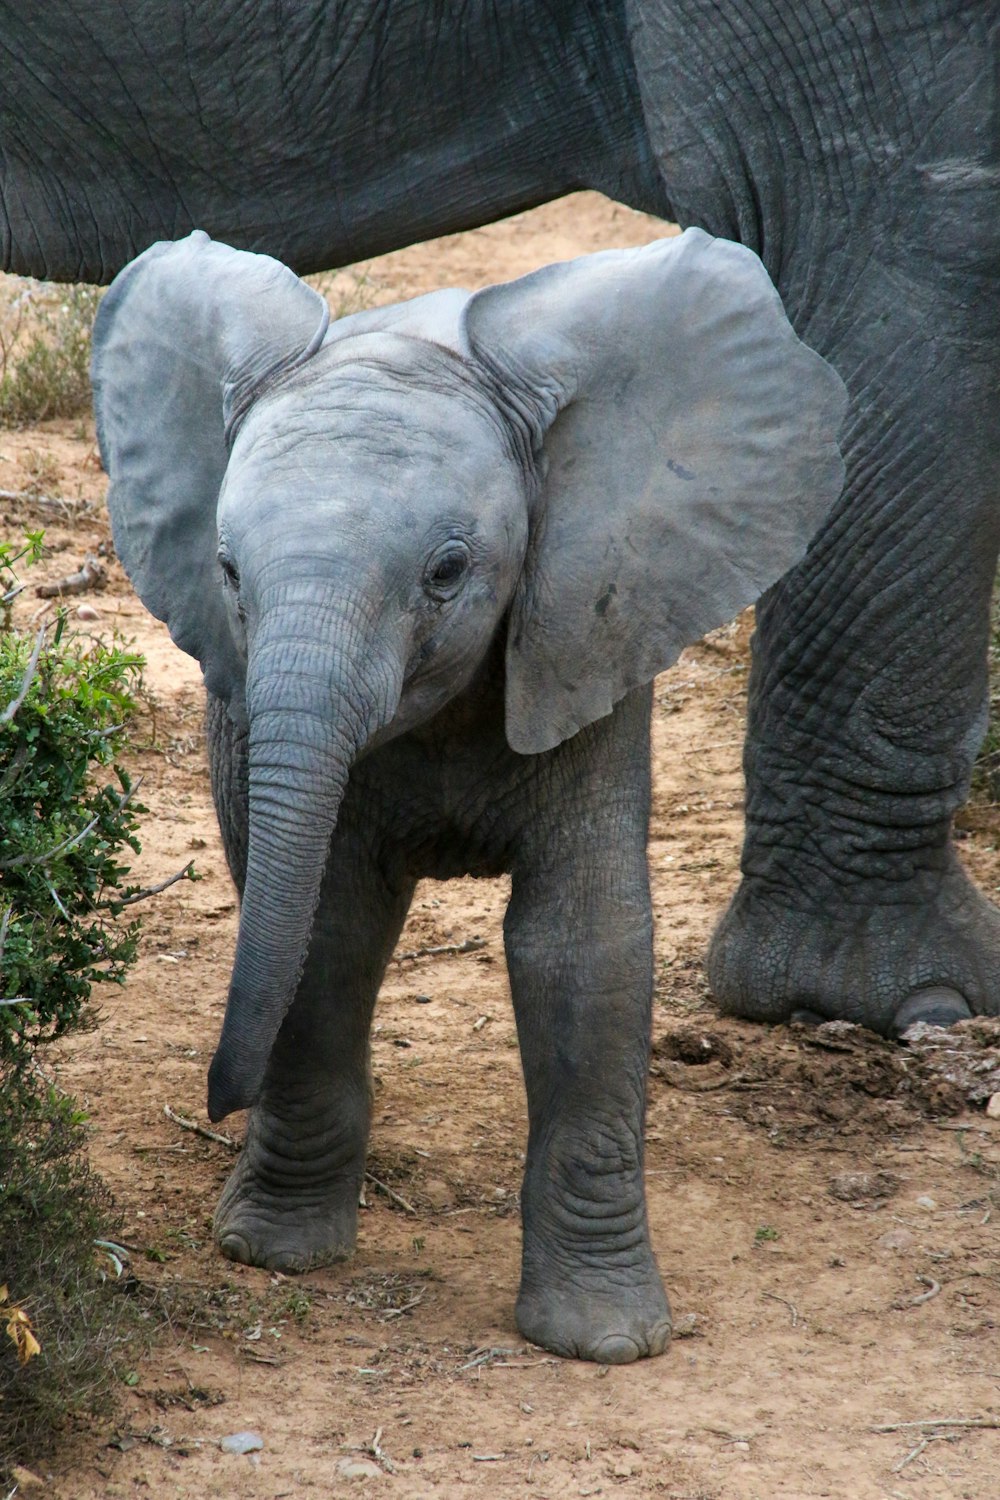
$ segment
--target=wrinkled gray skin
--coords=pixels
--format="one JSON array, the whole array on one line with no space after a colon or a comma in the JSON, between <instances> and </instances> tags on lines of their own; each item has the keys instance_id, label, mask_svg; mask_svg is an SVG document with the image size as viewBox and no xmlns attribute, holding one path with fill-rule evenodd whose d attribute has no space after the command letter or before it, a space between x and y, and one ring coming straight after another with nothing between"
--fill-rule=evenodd
<instances>
[{"instance_id":1,"label":"wrinkled gray skin","mask_svg":"<svg viewBox=\"0 0 1000 1500\"><path fill-rule=\"evenodd\" d=\"M796 562L844 479L836 437L846 398L837 375L794 336L761 263L749 251L694 231L640 250L587 257L475 295L440 293L329 325L326 304L282 265L195 236L149 250L119 277L102 305L94 335L95 398L117 550L142 598L205 671L212 784L229 862L243 902L224 1031L208 1079L211 1117L252 1105L246 1147L218 1205L217 1236L229 1257L286 1271L345 1256L353 1246L369 1119L366 1058L374 997L419 876L512 873L505 941L529 1104L520 1330L558 1352L620 1362L663 1349L670 1316L649 1243L642 1185L642 1132L651 989L651 916L645 856L648 811L650 678L706 629L730 617Z\"/></svg>"},{"instance_id":2,"label":"wrinkled gray skin","mask_svg":"<svg viewBox=\"0 0 1000 1500\"><path fill-rule=\"evenodd\" d=\"M759 610L746 752L747 812L742 884L713 941L709 978L725 1010L780 1021L799 1007L892 1032L913 1019L1000 1011L1000 919L960 869L950 834L985 722L988 604L1000 534L1000 429L997 384L1000 349L1000 30L995 5L979 0L484 0L440 7L421 0L317 0L271 8L224 0L194 8L167 0L51 0L43 6L0 0L0 257L5 266L35 275L106 280L149 243L202 227L223 240L276 255L303 273L495 218L582 186L746 244L762 257L799 336L833 363L849 388L846 491L815 549Z\"/></svg>"}]
</instances>

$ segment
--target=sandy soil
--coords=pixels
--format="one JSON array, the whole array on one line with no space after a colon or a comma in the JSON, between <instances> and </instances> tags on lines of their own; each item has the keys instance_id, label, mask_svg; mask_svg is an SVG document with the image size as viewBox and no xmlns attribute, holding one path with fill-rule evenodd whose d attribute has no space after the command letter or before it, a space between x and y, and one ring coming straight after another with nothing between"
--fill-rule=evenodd
<instances>
[{"instance_id":1,"label":"sandy soil","mask_svg":"<svg viewBox=\"0 0 1000 1500\"><path fill-rule=\"evenodd\" d=\"M105 992L101 1028L63 1044L54 1063L60 1083L88 1102L94 1158L123 1206L136 1275L165 1289L177 1326L138 1371L118 1430L82 1430L55 1465L38 1462L49 1494L71 1500L140 1495L180 1497L505 1496L831 1497L990 1500L1000 1492L1000 1432L968 1419L1000 1419L1000 1130L934 1062L857 1033L821 1035L721 1021L712 1010L700 962L713 920L736 881L741 822L740 756L750 620L717 633L658 682L655 718L655 809L650 853L657 919L657 990L648 1125L648 1185L653 1239L673 1302L678 1334L665 1357L623 1369L560 1361L522 1342L512 1321L519 1255L518 1187L525 1131L524 1100L500 939L505 883L462 881L421 887L377 1011L374 1051L377 1091L370 1171L397 1194L392 1200L370 1181L355 1261L295 1280L227 1264L213 1248L209 1221L234 1152L175 1126L164 1106L204 1124L205 1073L221 1020L238 913L216 832L204 755L199 671L146 615L114 562L91 629L121 631L146 652L151 703L134 752L149 810L137 877L154 883L195 858L201 881L178 885L146 907L144 952L125 990ZM499 225L398 253L323 283L334 301L350 302L363 275L367 297L385 301L445 284L479 285L563 256L652 238L664 225L583 194ZM65 507L5 506L3 536L25 519L48 525L47 577L66 575L108 535L90 426L50 424L0 438L0 488L68 497ZM963 821L969 863L987 891L1000 888L997 814L981 809ZM260 1433L264 1448L246 1457L220 1452L219 1438L247 1429ZM408 951L476 938L485 946L458 956L406 958ZM966 1425L917 1426L933 1418L964 1418ZM344 1463L372 1471L352 1479Z\"/></svg>"}]
</instances>

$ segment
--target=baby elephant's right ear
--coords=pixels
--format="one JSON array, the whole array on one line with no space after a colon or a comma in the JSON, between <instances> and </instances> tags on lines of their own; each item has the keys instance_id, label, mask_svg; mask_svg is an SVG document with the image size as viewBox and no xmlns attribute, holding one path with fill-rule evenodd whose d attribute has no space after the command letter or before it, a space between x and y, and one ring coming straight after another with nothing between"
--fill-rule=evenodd
<instances>
[{"instance_id":1,"label":"baby elephant's right ear","mask_svg":"<svg viewBox=\"0 0 1000 1500\"><path fill-rule=\"evenodd\" d=\"M239 665L230 635L217 560L217 502L228 459L228 443L249 407L274 381L310 357L321 344L330 318L326 302L283 265L271 258L235 250L197 231L182 241L155 244L120 273L102 302L94 329L92 371L99 444L110 483L108 499L116 550L138 594L151 612L166 623L176 644L200 661L208 688L225 699L238 689Z\"/></svg>"}]
</instances>

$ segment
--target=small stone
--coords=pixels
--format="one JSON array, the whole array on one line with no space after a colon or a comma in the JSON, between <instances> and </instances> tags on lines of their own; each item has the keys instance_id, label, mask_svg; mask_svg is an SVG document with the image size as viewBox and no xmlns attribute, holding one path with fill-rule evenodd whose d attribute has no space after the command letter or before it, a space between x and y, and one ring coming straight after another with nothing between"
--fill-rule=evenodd
<instances>
[{"instance_id":1,"label":"small stone","mask_svg":"<svg viewBox=\"0 0 1000 1500\"><path fill-rule=\"evenodd\" d=\"M24 1466L13 1466L10 1472L10 1476L19 1491L39 1490L45 1488L45 1481L37 1474Z\"/></svg>"},{"instance_id":2,"label":"small stone","mask_svg":"<svg viewBox=\"0 0 1000 1500\"><path fill-rule=\"evenodd\" d=\"M992 1095L988 1101L986 1107L986 1116L992 1119L1000 1119L1000 1092Z\"/></svg>"},{"instance_id":3,"label":"small stone","mask_svg":"<svg viewBox=\"0 0 1000 1500\"><path fill-rule=\"evenodd\" d=\"M342 1478L363 1480L382 1476L383 1471L376 1463L368 1459L342 1459L337 1465L337 1472Z\"/></svg>"},{"instance_id":4,"label":"small stone","mask_svg":"<svg viewBox=\"0 0 1000 1500\"><path fill-rule=\"evenodd\" d=\"M915 1202L918 1207L929 1211L937 1208L936 1200L927 1195L921 1195L916 1198Z\"/></svg>"},{"instance_id":5,"label":"small stone","mask_svg":"<svg viewBox=\"0 0 1000 1500\"><path fill-rule=\"evenodd\" d=\"M679 1339L701 1337L703 1332L701 1322L696 1313L690 1312L678 1316L674 1321L672 1331L672 1338Z\"/></svg>"},{"instance_id":6,"label":"small stone","mask_svg":"<svg viewBox=\"0 0 1000 1500\"><path fill-rule=\"evenodd\" d=\"M895 1252L904 1251L912 1247L915 1242L915 1237L907 1228L898 1227L888 1231L875 1242L879 1248Z\"/></svg>"},{"instance_id":7,"label":"small stone","mask_svg":"<svg viewBox=\"0 0 1000 1500\"><path fill-rule=\"evenodd\" d=\"M264 1446L263 1438L257 1433L252 1431L244 1431L222 1437L219 1445L222 1451L230 1454L243 1455L252 1453L262 1450Z\"/></svg>"},{"instance_id":8,"label":"small stone","mask_svg":"<svg viewBox=\"0 0 1000 1500\"><path fill-rule=\"evenodd\" d=\"M893 1196L900 1188L900 1179L896 1174L888 1171L875 1171L873 1172L850 1172L836 1175L829 1180L828 1189L830 1195L842 1201L855 1202L864 1200L883 1199Z\"/></svg>"},{"instance_id":9,"label":"small stone","mask_svg":"<svg viewBox=\"0 0 1000 1500\"><path fill-rule=\"evenodd\" d=\"M750 1452L750 1443L744 1440L739 1440L732 1443L732 1447L734 1451L743 1452Z\"/></svg>"},{"instance_id":10,"label":"small stone","mask_svg":"<svg viewBox=\"0 0 1000 1500\"><path fill-rule=\"evenodd\" d=\"M76 614L77 618L83 621L92 622L101 619L100 612L90 604L82 603L77 607Z\"/></svg>"},{"instance_id":11,"label":"small stone","mask_svg":"<svg viewBox=\"0 0 1000 1500\"><path fill-rule=\"evenodd\" d=\"M422 1184L421 1195L432 1210L440 1211L452 1207L454 1202L454 1194L448 1183L440 1179L432 1178Z\"/></svg>"}]
</instances>

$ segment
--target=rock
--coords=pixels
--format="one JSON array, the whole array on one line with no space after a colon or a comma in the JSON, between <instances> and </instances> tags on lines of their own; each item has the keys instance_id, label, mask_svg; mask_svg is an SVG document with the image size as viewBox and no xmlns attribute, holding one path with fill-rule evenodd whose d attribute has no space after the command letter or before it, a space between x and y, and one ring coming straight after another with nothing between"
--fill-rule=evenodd
<instances>
[{"instance_id":1,"label":"rock","mask_svg":"<svg viewBox=\"0 0 1000 1500\"><path fill-rule=\"evenodd\" d=\"M989 1099L986 1106L986 1114L989 1118L996 1119L1000 1119L1000 1092L992 1095Z\"/></svg>"},{"instance_id":2,"label":"rock","mask_svg":"<svg viewBox=\"0 0 1000 1500\"><path fill-rule=\"evenodd\" d=\"M439 1211L452 1207L454 1202L454 1193L448 1183L440 1179L432 1178L424 1182L421 1187L421 1196L431 1209Z\"/></svg>"},{"instance_id":3,"label":"rock","mask_svg":"<svg viewBox=\"0 0 1000 1500\"><path fill-rule=\"evenodd\" d=\"M906 1250L912 1247L915 1242L915 1236L908 1230L902 1227L898 1227L888 1231L875 1242L879 1248L897 1252Z\"/></svg>"},{"instance_id":4,"label":"rock","mask_svg":"<svg viewBox=\"0 0 1000 1500\"><path fill-rule=\"evenodd\" d=\"M928 1211L935 1210L937 1206L936 1200L927 1195L921 1195L915 1199L916 1206Z\"/></svg>"},{"instance_id":5,"label":"rock","mask_svg":"<svg viewBox=\"0 0 1000 1500\"><path fill-rule=\"evenodd\" d=\"M828 1184L828 1191L830 1195L842 1201L851 1202L868 1199L883 1199L893 1196L900 1188L900 1179L896 1174L886 1171L875 1171L871 1172L850 1172L837 1175L831 1178Z\"/></svg>"},{"instance_id":6,"label":"rock","mask_svg":"<svg viewBox=\"0 0 1000 1500\"><path fill-rule=\"evenodd\" d=\"M14 1482L18 1492L36 1491L45 1488L45 1481L38 1475L26 1467L20 1466L13 1466L10 1471L10 1477Z\"/></svg>"},{"instance_id":7,"label":"rock","mask_svg":"<svg viewBox=\"0 0 1000 1500\"><path fill-rule=\"evenodd\" d=\"M224 1453L241 1455L261 1451L264 1446L263 1438L257 1433L252 1431L244 1431L222 1437L219 1446Z\"/></svg>"},{"instance_id":8,"label":"rock","mask_svg":"<svg viewBox=\"0 0 1000 1500\"><path fill-rule=\"evenodd\" d=\"M343 1459L337 1463L337 1472L342 1478L363 1480L382 1476L383 1472L379 1465L369 1459Z\"/></svg>"},{"instance_id":9,"label":"rock","mask_svg":"<svg viewBox=\"0 0 1000 1500\"><path fill-rule=\"evenodd\" d=\"M78 606L76 612L77 618L83 621L93 622L101 618L99 611L90 604L83 603Z\"/></svg>"}]
</instances>

